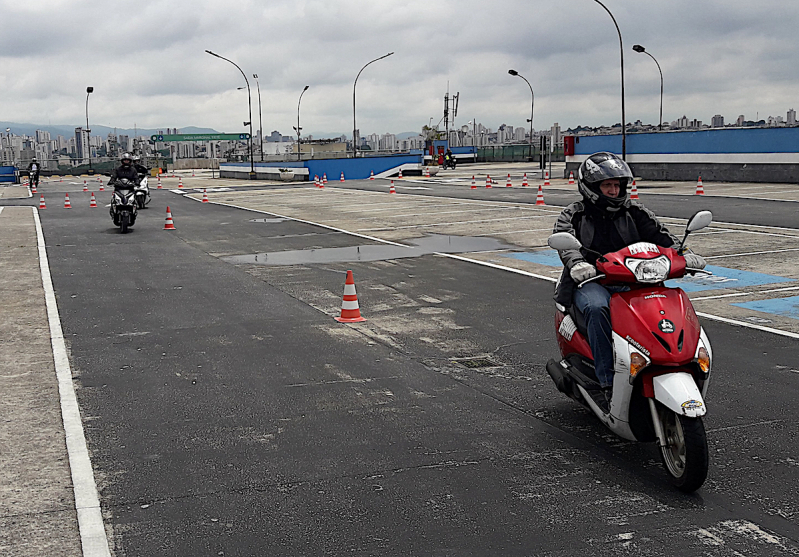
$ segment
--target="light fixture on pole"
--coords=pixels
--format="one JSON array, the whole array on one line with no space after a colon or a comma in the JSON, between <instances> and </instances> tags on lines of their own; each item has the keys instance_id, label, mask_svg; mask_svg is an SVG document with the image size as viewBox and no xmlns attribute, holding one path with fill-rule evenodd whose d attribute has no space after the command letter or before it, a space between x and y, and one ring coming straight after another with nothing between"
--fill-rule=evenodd
<instances>
[{"instance_id":1,"label":"light fixture on pole","mask_svg":"<svg viewBox=\"0 0 799 557\"><path fill-rule=\"evenodd\" d=\"M91 155L90 134L89 122L88 111L88 105L89 95L94 91L92 86L86 88L87 95L86 100L86 138L88 155L89 161L89 165L88 174L93 174Z\"/></svg>"},{"instance_id":2,"label":"light fixture on pole","mask_svg":"<svg viewBox=\"0 0 799 557\"><path fill-rule=\"evenodd\" d=\"M660 101L659 124L658 129L662 131L663 111L663 93L664 89L663 84L663 77L662 70L658 62L653 55L645 50L645 48L641 45L633 45L633 50L639 53L644 53L651 57L655 62L659 70L660 74L660 80L661 84L660 93Z\"/></svg>"},{"instance_id":3,"label":"light fixture on pole","mask_svg":"<svg viewBox=\"0 0 799 557\"><path fill-rule=\"evenodd\" d=\"M612 19L617 31L620 44L620 49L621 85L621 89L622 133L622 159L626 161L626 124L625 103L624 80L624 68L623 45L622 36L618 25L613 15L607 7L599 0L593 0L605 9Z\"/></svg>"},{"instance_id":4,"label":"light fixture on pole","mask_svg":"<svg viewBox=\"0 0 799 557\"><path fill-rule=\"evenodd\" d=\"M249 125L250 132L249 135L249 156L251 165L250 176L249 176L251 180L255 179L256 174L254 168L254 162L252 140L253 133L252 126L252 113L251 92L249 82L244 72L237 64L230 60L207 49L204 51L211 55L224 60L235 66L241 73L245 80L248 92L249 121L244 123L245 126Z\"/></svg>"},{"instance_id":5,"label":"light fixture on pole","mask_svg":"<svg viewBox=\"0 0 799 557\"><path fill-rule=\"evenodd\" d=\"M258 95L259 119L259 142L260 158L261 162L264 162L263 154L263 142L264 144L263 135L262 118L260 90L258 78L258 74L253 74L253 76L256 81Z\"/></svg>"},{"instance_id":6,"label":"light fixture on pole","mask_svg":"<svg viewBox=\"0 0 799 557\"><path fill-rule=\"evenodd\" d=\"M356 132L357 128L356 121L356 113L355 109L356 103L356 99L355 92L358 78L364 69L369 65L375 62L394 54L394 52L389 52L389 53L376 59L372 60L363 66L356 76L353 87L353 158L357 158L357 143Z\"/></svg>"},{"instance_id":7,"label":"light fixture on pole","mask_svg":"<svg viewBox=\"0 0 799 557\"><path fill-rule=\"evenodd\" d=\"M507 72L513 76L517 76L523 79L528 85L530 89L532 97L531 108L531 117L528 121L530 122L530 129L529 152L529 158L531 162L533 159L533 128L534 106L534 92L532 87L528 80L523 76L515 70L511 69Z\"/></svg>"},{"instance_id":8,"label":"light fixture on pole","mask_svg":"<svg viewBox=\"0 0 799 557\"><path fill-rule=\"evenodd\" d=\"M301 161L301 138L300 115L300 105L302 97L304 93L309 87L307 84L302 91L299 97L298 104L298 116L297 114L298 119L297 126L293 128L297 131L297 143L298 157L298 161Z\"/></svg>"}]
</instances>

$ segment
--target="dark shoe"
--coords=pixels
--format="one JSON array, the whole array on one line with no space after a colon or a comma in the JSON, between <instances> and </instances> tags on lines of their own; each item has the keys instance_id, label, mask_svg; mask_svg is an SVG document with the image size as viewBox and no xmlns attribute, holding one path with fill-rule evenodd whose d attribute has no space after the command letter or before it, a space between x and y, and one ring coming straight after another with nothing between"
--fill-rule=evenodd
<instances>
[{"instance_id":1,"label":"dark shoe","mask_svg":"<svg viewBox=\"0 0 799 557\"><path fill-rule=\"evenodd\" d=\"M606 414L610 414L610 399L613 395L613 387L602 387L601 391L597 397L594 400L602 411Z\"/></svg>"}]
</instances>

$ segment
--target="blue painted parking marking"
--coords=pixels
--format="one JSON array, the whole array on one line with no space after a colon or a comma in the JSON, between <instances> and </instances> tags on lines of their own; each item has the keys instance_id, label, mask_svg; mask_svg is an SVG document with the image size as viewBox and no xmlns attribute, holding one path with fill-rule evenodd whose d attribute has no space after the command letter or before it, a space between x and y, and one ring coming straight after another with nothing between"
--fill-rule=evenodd
<instances>
[{"instance_id":1,"label":"blue painted parking marking","mask_svg":"<svg viewBox=\"0 0 799 557\"><path fill-rule=\"evenodd\" d=\"M544 251L532 252L517 252L505 254L501 254L505 257L512 258L548 266L557 267L562 267L562 263L556 251L554 250L542 250Z\"/></svg>"},{"instance_id":2,"label":"blue painted parking marking","mask_svg":"<svg viewBox=\"0 0 799 557\"><path fill-rule=\"evenodd\" d=\"M799 296L794 296L785 298L769 299L757 301L733 303L732 305L747 309L758 311L775 315L779 315L799 320Z\"/></svg>"},{"instance_id":3,"label":"blue painted parking marking","mask_svg":"<svg viewBox=\"0 0 799 557\"><path fill-rule=\"evenodd\" d=\"M710 276L698 274L693 277L689 276L679 279L667 281L665 286L682 288L685 292L692 292L708 290L745 287L779 283L792 282L797 280L778 276L709 265L705 268L714 274Z\"/></svg>"},{"instance_id":4,"label":"blue painted parking marking","mask_svg":"<svg viewBox=\"0 0 799 557\"><path fill-rule=\"evenodd\" d=\"M709 265L705 268L714 275L703 275L699 274L678 279L666 281L666 286L682 288L685 292L693 292L731 288L735 288L792 282L796 282L796 279L717 266ZM505 257L521 260L552 267L562 267L562 263L555 250L543 250L534 252L517 252L501 254Z\"/></svg>"}]
</instances>

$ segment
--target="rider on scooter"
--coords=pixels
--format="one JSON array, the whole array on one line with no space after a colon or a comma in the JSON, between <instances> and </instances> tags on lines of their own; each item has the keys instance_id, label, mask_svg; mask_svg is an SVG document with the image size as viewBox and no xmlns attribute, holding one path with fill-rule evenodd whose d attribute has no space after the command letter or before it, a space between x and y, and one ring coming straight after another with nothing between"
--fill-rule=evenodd
<instances>
[{"instance_id":1,"label":"rider on scooter","mask_svg":"<svg viewBox=\"0 0 799 557\"><path fill-rule=\"evenodd\" d=\"M127 179L134 183L138 183L139 175L136 169L133 165L133 160L131 154L126 152L120 156L120 166L113 170L108 184L116 186L118 179Z\"/></svg>"},{"instance_id":2,"label":"rider on scooter","mask_svg":"<svg viewBox=\"0 0 799 557\"><path fill-rule=\"evenodd\" d=\"M596 377L603 391L608 408L611 398L614 368L611 319L609 305L612 292L623 291L626 287L605 287L596 282L590 282L577 289L577 285L597 275L596 263L598 256L587 249L601 254L612 253L637 242L645 241L664 247L679 248L680 243L653 214L641 204L629 199L628 186L633 180L632 171L626 163L615 154L600 151L588 157L578 169L578 190L584 199L571 204L561 212L554 228L554 232L566 232L575 236L586 249L560 251L559 255L564 265L564 270L556 286L556 302L565 307L573 305L584 315L589 341L594 359ZM701 269L705 267L704 258L688 252L685 256L687 268Z\"/></svg>"}]
</instances>

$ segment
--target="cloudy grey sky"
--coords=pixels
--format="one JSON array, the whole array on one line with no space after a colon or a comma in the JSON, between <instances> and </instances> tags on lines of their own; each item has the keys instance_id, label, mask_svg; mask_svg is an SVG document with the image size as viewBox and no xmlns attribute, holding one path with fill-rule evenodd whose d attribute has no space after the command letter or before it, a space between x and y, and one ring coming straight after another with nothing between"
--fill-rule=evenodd
<instances>
[{"instance_id":1,"label":"cloudy grey sky","mask_svg":"<svg viewBox=\"0 0 799 557\"><path fill-rule=\"evenodd\" d=\"M412 131L441 118L447 84L461 94L458 125L475 118L492 129L503 123L524 126L531 106L528 85L506 73L513 67L530 81L536 93L535 127L613 124L620 121L619 40L609 15L594 0L322 0L171 0L103 1L63 0L0 0L0 121L78 125L84 118L85 87L92 84L91 123L123 127L212 127L221 131L240 131L247 116L247 99L242 76L233 66L203 52L208 48L238 63L248 75L259 74L265 133L275 129L289 135L296 122L297 98L305 85L311 86L302 99L302 124L305 132L352 132L352 82L363 64L392 50L396 54L365 69L357 84L357 119L361 134ZM661 62L665 80L664 121L684 115L706 121L719 112L730 122L743 113L749 118L785 115L788 108L799 108L799 74L797 70L799 1L783 0L603 0L616 17L623 33L628 120L658 121L659 73L651 57L631 51L632 44L641 43ZM253 82L254 123L257 128L257 99Z\"/></svg>"}]
</instances>

